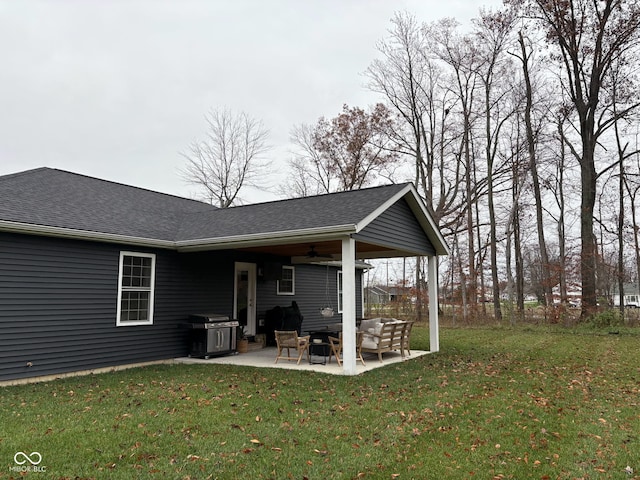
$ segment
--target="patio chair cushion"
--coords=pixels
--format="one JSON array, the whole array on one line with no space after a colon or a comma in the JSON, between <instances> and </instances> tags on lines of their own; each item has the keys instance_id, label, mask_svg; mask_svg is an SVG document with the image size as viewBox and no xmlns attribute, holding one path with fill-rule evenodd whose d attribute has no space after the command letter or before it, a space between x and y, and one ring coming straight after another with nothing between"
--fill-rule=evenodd
<instances>
[{"instance_id":1,"label":"patio chair cushion","mask_svg":"<svg viewBox=\"0 0 640 480\"><path fill-rule=\"evenodd\" d=\"M365 334L363 338L362 344L362 348L367 349L376 349L378 345L378 338Z\"/></svg>"},{"instance_id":2,"label":"patio chair cushion","mask_svg":"<svg viewBox=\"0 0 640 480\"><path fill-rule=\"evenodd\" d=\"M367 330L363 330L361 325L361 330L359 330L363 332L363 345L367 348L376 348L379 340L379 336L381 332L384 325L381 321L365 325Z\"/></svg>"},{"instance_id":3,"label":"patio chair cushion","mask_svg":"<svg viewBox=\"0 0 640 480\"><path fill-rule=\"evenodd\" d=\"M365 332L374 333L369 331L370 329L375 328L377 324L381 324L383 319L379 318L374 318L372 319L363 319L360 324L359 330Z\"/></svg>"}]
</instances>

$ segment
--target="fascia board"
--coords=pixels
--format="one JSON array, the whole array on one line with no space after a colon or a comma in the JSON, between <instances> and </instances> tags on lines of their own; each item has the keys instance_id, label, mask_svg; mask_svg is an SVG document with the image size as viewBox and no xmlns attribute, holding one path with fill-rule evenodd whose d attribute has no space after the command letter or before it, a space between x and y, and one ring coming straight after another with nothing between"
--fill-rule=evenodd
<instances>
[{"instance_id":1,"label":"fascia board","mask_svg":"<svg viewBox=\"0 0 640 480\"><path fill-rule=\"evenodd\" d=\"M210 250L296 243L302 241L316 241L337 239L356 232L353 224L307 229L214 238L179 241L164 240L98 232L67 228L0 220L0 231L70 239L84 240L168 249L183 251Z\"/></svg>"},{"instance_id":2,"label":"fascia board","mask_svg":"<svg viewBox=\"0 0 640 480\"><path fill-rule=\"evenodd\" d=\"M0 220L0 231L60 238L95 241L130 245L168 249L175 249L175 242L167 240L163 240L148 238L98 232L67 228Z\"/></svg>"},{"instance_id":3,"label":"fascia board","mask_svg":"<svg viewBox=\"0 0 640 480\"><path fill-rule=\"evenodd\" d=\"M426 209L426 207L412 184L409 184L411 196L406 199L412 209L417 209L422 213L422 217L418 218L420 222L430 235L432 241L434 236L437 240L437 243L434 243L437 255L450 255L450 250L448 245L441 233L440 230Z\"/></svg>"},{"instance_id":4,"label":"fascia board","mask_svg":"<svg viewBox=\"0 0 640 480\"><path fill-rule=\"evenodd\" d=\"M306 229L272 232L213 238L177 241L176 246L179 251L212 250L216 250L232 248L243 248L276 245L291 244L302 242L331 240L342 238L356 232L356 226L352 224L334 226L320 227Z\"/></svg>"}]
</instances>

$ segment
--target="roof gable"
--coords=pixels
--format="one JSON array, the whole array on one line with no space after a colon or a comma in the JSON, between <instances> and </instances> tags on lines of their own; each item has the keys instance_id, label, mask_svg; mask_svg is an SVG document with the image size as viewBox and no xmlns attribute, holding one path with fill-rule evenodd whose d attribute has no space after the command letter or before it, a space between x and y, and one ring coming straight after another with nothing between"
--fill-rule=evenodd
<instances>
[{"instance_id":1,"label":"roof gable","mask_svg":"<svg viewBox=\"0 0 640 480\"><path fill-rule=\"evenodd\" d=\"M436 255L436 250L411 209L407 201L402 197L377 216L362 229L354 238L387 247L411 251L416 255Z\"/></svg>"}]
</instances>

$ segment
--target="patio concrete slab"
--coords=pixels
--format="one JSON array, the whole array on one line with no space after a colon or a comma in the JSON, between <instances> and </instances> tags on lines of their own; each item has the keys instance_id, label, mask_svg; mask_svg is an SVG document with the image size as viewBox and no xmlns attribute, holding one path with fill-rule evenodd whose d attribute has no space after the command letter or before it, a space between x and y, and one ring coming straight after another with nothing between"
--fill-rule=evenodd
<instances>
[{"instance_id":1,"label":"patio concrete slab","mask_svg":"<svg viewBox=\"0 0 640 480\"><path fill-rule=\"evenodd\" d=\"M236 354L214 357L208 359L185 357L175 359L175 363L194 364L208 364L215 365L220 364L294 370L307 371L312 371L329 374L338 375L344 374L342 367L338 365L335 359L325 365L319 364L309 364L305 355L299 365L294 361L280 360L275 364L277 349L273 347L268 347L257 350L252 350L243 354ZM383 354L383 362L379 361L377 355L363 354L365 365L358 361L356 363L357 374L405 361L411 360L430 353L429 351L411 350L411 355L403 358L399 352L389 352ZM314 355L313 360L319 359Z\"/></svg>"}]
</instances>

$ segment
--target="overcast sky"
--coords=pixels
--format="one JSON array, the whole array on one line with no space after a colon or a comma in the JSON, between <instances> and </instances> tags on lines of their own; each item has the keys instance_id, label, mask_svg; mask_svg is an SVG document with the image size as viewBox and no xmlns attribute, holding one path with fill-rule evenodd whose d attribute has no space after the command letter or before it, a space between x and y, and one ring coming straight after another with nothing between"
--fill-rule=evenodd
<instances>
[{"instance_id":1,"label":"overcast sky","mask_svg":"<svg viewBox=\"0 0 640 480\"><path fill-rule=\"evenodd\" d=\"M184 160L180 155L192 141L204 137L204 114L212 108L225 107L261 119L269 130L273 164L284 172L288 156L290 128L299 123L315 123L320 116L332 117L340 113L343 104L365 107L380 99L365 89L362 73L376 56L375 43L386 36L394 11L407 10L426 23L448 16L467 26L481 6L497 8L501 0L276 0L144 1L76 0L26 1L0 0L0 175L47 166L192 198L196 192L178 176ZM253 192L244 197L251 202L274 199L272 195Z\"/></svg>"}]
</instances>

